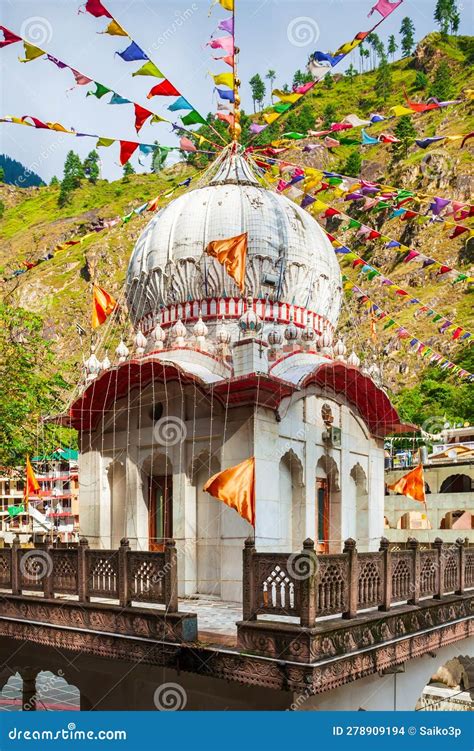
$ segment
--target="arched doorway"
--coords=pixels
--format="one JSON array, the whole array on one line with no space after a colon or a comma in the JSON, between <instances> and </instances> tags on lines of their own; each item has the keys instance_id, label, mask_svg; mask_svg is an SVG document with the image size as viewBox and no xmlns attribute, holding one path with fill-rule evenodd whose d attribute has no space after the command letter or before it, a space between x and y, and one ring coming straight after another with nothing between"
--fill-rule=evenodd
<instances>
[{"instance_id":1,"label":"arched doorway","mask_svg":"<svg viewBox=\"0 0 474 751\"><path fill-rule=\"evenodd\" d=\"M319 553L339 552L342 546L341 533L341 501L339 481L339 474L336 462L331 456L325 455L319 458L316 468L316 485L315 489L316 499L316 509L315 532L316 548Z\"/></svg>"},{"instance_id":2,"label":"arched doorway","mask_svg":"<svg viewBox=\"0 0 474 751\"><path fill-rule=\"evenodd\" d=\"M369 548L369 501L367 483L367 477L361 465L358 462L351 470L350 475L356 486L355 511L355 537L359 552L366 552Z\"/></svg>"},{"instance_id":3,"label":"arched doorway","mask_svg":"<svg viewBox=\"0 0 474 751\"><path fill-rule=\"evenodd\" d=\"M159 453L154 453L145 460L142 467L143 486L146 496L148 515L148 550L153 551L162 551L166 540L172 538L173 534L173 470L170 460L166 455Z\"/></svg>"},{"instance_id":4,"label":"arched doorway","mask_svg":"<svg viewBox=\"0 0 474 751\"><path fill-rule=\"evenodd\" d=\"M124 463L115 460L108 468L108 478L110 497L110 526L111 548L117 548L120 546L120 540L126 536L126 471Z\"/></svg>"},{"instance_id":5,"label":"arched doorway","mask_svg":"<svg viewBox=\"0 0 474 751\"><path fill-rule=\"evenodd\" d=\"M295 552L301 550L305 534L303 479L303 468L300 460L294 451L290 450L284 454L280 461L279 468L280 528L280 539L282 550Z\"/></svg>"}]
</instances>

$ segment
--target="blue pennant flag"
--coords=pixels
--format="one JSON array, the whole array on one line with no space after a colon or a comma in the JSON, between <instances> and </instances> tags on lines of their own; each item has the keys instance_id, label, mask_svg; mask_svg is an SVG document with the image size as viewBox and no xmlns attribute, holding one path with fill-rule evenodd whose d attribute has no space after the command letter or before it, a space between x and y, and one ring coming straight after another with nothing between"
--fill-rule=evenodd
<instances>
[{"instance_id":1,"label":"blue pennant flag","mask_svg":"<svg viewBox=\"0 0 474 751\"><path fill-rule=\"evenodd\" d=\"M216 90L220 98L226 100L231 101L229 102L234 103L235 99L233 90L225 90L217 88L216 89Z\"/></svg>"},{"instance_id":2,"label":"blue pennant flag","mask_svg":"<svg viewBox=\"0 0 474 751\"><path fill-rule=\"evenodd\" d=\"M110 104L116 105L121 104L132 103L127 99L122 97L118 94L114 93L109 103Z\"/></svg>"},{"instance_id":3,"label":"blue pennant flag","mask_svg":"<svg viewBox=\"0 0 474 751\"><path fill-rule=\"evenodd\" d=\"M124 51L116 53L126 62L144 60L149 60L148 56L145 53L136 43L132 41L131 43Z\"/></svg>"},{"instance_id":4,"label":"blue pennant flag","mask_svg":"<svg viewBox=\"0 0 474 751\"><path fill-rule=\"evenodd\" d=\"M181 96L173 102L167 109L171 111L184 110L192 110L193 108L191 104L182 96Z\"/></svg>"}]
</instances>

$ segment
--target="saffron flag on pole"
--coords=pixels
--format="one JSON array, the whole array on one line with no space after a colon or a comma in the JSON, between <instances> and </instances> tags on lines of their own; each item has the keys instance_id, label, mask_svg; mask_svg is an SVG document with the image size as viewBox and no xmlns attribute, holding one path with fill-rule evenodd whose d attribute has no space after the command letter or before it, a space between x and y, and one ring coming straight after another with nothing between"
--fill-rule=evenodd
<instances>
[{"instance_id":1,"label":"saffron flag on pole","mask_svg":"<svg viewBox=\"0 0 474 751\"><path fill-rule=\"evenodd\" d=\"M388 485L388 489L400 494L404 495L416 501L426 504L425 486L423 466L421 463L420 465L403 476L395 483L391 485Z\"/></svg>"},{"instance_id":2,"label":"saffron flag on pole","mask_svg":"<svg viewBox=\"0 0 474 751\"><path fill-rule=\"evenodd\" d=\"M103 324L106 320L116 308L117 304L114 298L104 289L94 284L93 296L92 319L92 328L94 329Z\"/></svg>"},{"instance_id":3,"label":"saffron flag on pole","mask_svg":"<svg viewBox=\"0 0 474 751\"><path fill-rule=\"evenodd\" d=\"M218 262L224 266L227 272L235 281L242 293L244 292L247 245L247 232L240 235L226 239L213 241L209 243L206 249L206 253L212 257L216 258Z\"/></svg>"},{"instance_id":4,"label":"saffron flag on pole","mask_svg":"<svg viewBox=\"0 0 474 751\"><path fill-rule=\"evenodd\" d=\"M238 512L241 517L255 527L255 459L252 457L211 477L204 486L203 490Z\"/></svg>"},{"instance_id":5,"label":"saffron flag on pole","mask_svg":"<svg viewBox=\"0 0 474 751\"><path fill-rule=\"evenodd\" d=\"M40 491L40 486L36 477L30 461L29 456L27 456L26 461L26 479L25 484L24 495L25 507L28 508L28 502L30 495L38 495Z\"/></svg>"}]
</instances>

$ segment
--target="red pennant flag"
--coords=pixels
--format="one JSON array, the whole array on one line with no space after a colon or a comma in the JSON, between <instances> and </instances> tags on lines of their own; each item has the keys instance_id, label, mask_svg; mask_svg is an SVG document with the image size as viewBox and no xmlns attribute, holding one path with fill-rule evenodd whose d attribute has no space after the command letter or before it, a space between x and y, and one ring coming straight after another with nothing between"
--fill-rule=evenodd
<instances>
[{"instance_id":1,"label":"red pennant flag","mask_svg":"<svg viewBox=\"0 0 474 751\"><path fill-rule=\"evenodd\" d=\"M135 113L135 128L138 133L148 118L153 115L153 113L137 104L134 105Z\"/></svg>"},{"instance_id":2,"label":"red pennant flag","mask_svg":"<svg viewBox=\"0 0 474 751\"><path fill-rule=\"evenodd\" d=\"M85 6L85 11L97 18L101 17L114 18L109 12L102 4L99 0L87 0Z\"/></svg>"},{"instance_id":3,"label":"red pennant flag","mask_svg":"<svg viewBox=\"0 0 474 751\"><path fill-rule=\"evenodd\" d=\"M409 220L417 216L417 212L412 211L410 210L406 210L404 214L400 216L400 219L405 220Z\"/></svg>"},{"instance_id":4,"label":"red pennant flag","mask_svg":"<svg viewBox=\"0 0 474 751\"><path fill-rule=\"evenodd\" d=\"M161 82L152 88L147 96L148 99L150 99L154 96L181 96L180 92L175 88L171 82L165 79L165 80Z\"/></svg>"},{"instance_id":5,"label":"red pennant flag","mask_svg":"<svg viewBox=\"0 0 474 751\"><path fill-rule=\"evenodd\" d=\"M122 166L127 162L128 162L131 157L138 147L140 145L136 142L120 141L120 162Z\"/></svg>"},{"instance_id":6,"label":"red pennant flag","mask_svg":"<svg viewBox=\"0 0 474 751\"><path fill-rule=\"evenodd\" d=\"M371 230L367 237L367 240L370 240L375 239L381 237L381 233L375 230Z\"/></svg>"},{"instance_id":7,"label":"red pennant flag","mask_svg":"<svg viewBox=\"0 0 474 751\"><path fill-rule=\"evenodd\" d=\"M465 232L469 231L469 228L461 225L456 225L454 230L450 236L449 234L449 239L453 239L457 237Z\"/></svg>"},{"instance_id":8,"label":"red pennant flag","mask_svg":"<svg viewBox=\"0 0 474 751\"><path fill-rule=\"evenodd\" d=\"M147 207L147 211L156 211L158 207L159 203L160 195L151 201L150 201Z\"/></svg>"},{"instance_id":9,"label":"red pennant flag","mask_svg":"<svg viewBox=\"0 0 474 751\"><path fill-rule=\"evenodd\" d=\"M335 209L330 207L325 212L323 216L323 218L329 218L340 214L341 212Z\"/></svg>"},{"instance_id":10,"label":"red pennant flag","mask_svg":"<svg viewBox=\"0 0 474 751\"><path fill-rule=\"evenodd\" d=\"M3 34L4 39L0 43L0 49L13 43L22 41L22 38L16 35L5 27L0 25L0 30Z\"/></svg>"},{"instance_id":11,"label":"red pennant flag","mask_svg":"<svg viewBox=\"0 0 474 751\"><path fill-rule=\"evenodd\" d=\"M103 324L105 321L117 307L117 302L106 290L94 284L92 315L92 328L94 329Z\"/></svg>"}]
</instances>

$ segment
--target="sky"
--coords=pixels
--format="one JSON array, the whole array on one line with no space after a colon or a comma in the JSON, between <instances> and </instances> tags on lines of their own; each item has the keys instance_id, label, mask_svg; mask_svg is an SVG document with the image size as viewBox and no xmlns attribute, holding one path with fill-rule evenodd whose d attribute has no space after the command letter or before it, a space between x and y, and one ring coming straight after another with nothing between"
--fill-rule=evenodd
<instances>
[{"instance_id":1,"label":"sky","mask_svg":"<svg viewBox=\"0 0 474 751\"><path fill-rule=\"evenodd\" d=\"M242 107L248 111L253 111L248 80L257 72L263 76L270 68L277 72L276 85L291 84L294 71L305 67L309 54L317 50L328 51L353 38L357 32L369 29L379 17L379 13L366 17L375 0L236 0L236 44L240 47L239 74L242 81ZM218 4L210 10L212 0L104 0L104 4L188 101L204 115L216 109L216 98L209 72L229 71L228 66L212 61L217 52L206 46L219 21L230 15ZM166 117L174 116L165 109L173 99L162 97L147 101L146 94L159 79L130 76L142 63L126 63L114 53L128 46L128 38L97 34L107 26L107 19L77 13L82 0L0 0L0 23L95 80ZM22 64L17 60L23 51L22 45L14 44L0 50L0 115L32 115L43 120L60 122L67 127L108 137L152 143L157 140L164 145L177 146L177 138L167 123L144 125L137 140L132 105L109 105L103 100L84 96L89 87L75 86L71 71L61 70L44 58ZM0 123L0 151L20 161L48 182L55 175L61 177L66 154L72 148L84 158L95 146L94 140ZM408 14L415 24L417 41L435 28L433 17L435 0L405 0L377 31L384 42L392 32L398 37L401 19ZM117 144L107 149L100 149L102 177L111 180L121 177ZM472 33L472 6L470 0L461 11L461 34ZM343 72L352 61L348 56L334 71ZM353 61L357 67L359 57L356 49ZM135 154L131 162L140 171ZM267 85L267 104L271 94Z\"/></svg>"}]
</instances>

